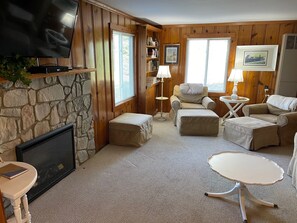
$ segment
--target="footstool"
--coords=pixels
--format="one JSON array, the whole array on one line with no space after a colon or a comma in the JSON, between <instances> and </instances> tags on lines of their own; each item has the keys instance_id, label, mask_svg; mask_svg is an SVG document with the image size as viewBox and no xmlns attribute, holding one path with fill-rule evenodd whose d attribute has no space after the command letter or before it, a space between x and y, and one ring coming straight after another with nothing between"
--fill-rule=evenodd
<instances>
[{"instance_id":1,"label":"footstool","mask_svg":"<svg viewBox=\"0 0 297 223\"><path fill-rule=\"evenodd\" d=\"M124 113L109 122L109 143L114 145L129 146L133 146L138 147L142 145L149 140L152 136L152 124L153 118L151 115L132 113Z\"/></svg>"},{"instance_id":2,"label":"footstool","mask_svg":"<svg viewBox=\"0 0 297 223\"><path fill-rule=\"evenodd\" d=\"M224 128L223 137L224 139L232 142L248 150L257 150L263 147L275 145L279 145L278 129L278 125L258 119L250 117L238 117L240 118L227 119L224 124Z\"/></svg>"},{"instance_id":3,"label":"footstool","mask_svg":"<svg viewBox=\"0 0 297 223\"><path fill-rule=\"evenodd\" d=\"M215 136L218 134L219 126L219 118L217 114L210 110L206 109L179 109L177 115L177 127L180 134L181 135L205 136Z\"/></svg>"}]
</instances>

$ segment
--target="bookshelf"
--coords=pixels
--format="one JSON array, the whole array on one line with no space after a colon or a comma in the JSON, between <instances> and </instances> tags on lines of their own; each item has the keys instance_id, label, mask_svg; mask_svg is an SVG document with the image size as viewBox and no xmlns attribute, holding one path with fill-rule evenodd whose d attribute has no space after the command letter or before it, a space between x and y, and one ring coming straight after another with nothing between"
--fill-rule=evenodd
<instances>
[{"instance_id":1,"label":"bookshelf","mask_svg":"<svg viewBox=\"0 0 297 223\"><path fill-rule=\"evenodd\" d=\"M156 101L155 99L158 94L158 81L156 77L160 63L160 41L161 37L162 29L155 27L151 25L139 25L138 28L139 37L138 46L138 51L140 60L138 69L139 77L139 97L138 106L140 110L139 112L154 115L158 112Z\"/></svg>"}]
</instances>

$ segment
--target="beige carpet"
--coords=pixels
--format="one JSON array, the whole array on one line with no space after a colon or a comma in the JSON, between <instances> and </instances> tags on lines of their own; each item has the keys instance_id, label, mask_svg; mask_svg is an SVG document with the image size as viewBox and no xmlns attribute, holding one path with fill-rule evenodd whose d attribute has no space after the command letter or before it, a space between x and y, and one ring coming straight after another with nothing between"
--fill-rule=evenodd
<instances>
[{"instance_id":1,"label":"beige carpet","mask_svg":"<svg viewBox=\"0 0 297 223\"><path fill-rule=\"evenodd\" d=\"M30 208L33 223L168 223L193 223L222 222L227 223L242 222L237 196L235 195L225 199L211 198L204 196L204 192L222 192L231 189L234 183L221 177L210 169L207 160L212 154L222 151L239 151L262 155L276 162L286 171L293 151L293 147L276 147L264 148L256 152L251 152L222 139L222 128L218 137L202 137L180 136L171 121L161 122L155 120L153 124L153 138L143 146L139 148L124 147L108 145L78 169L30 204ZM286 174L284 180L270 186L247 186L255 196L278 204L280 209L263 207L247 201L247 214L249 222L259 223L266 222L272 223L291 222L297 222L297 193L291 184L291 179Z\"/></svg>"}]
</instances>

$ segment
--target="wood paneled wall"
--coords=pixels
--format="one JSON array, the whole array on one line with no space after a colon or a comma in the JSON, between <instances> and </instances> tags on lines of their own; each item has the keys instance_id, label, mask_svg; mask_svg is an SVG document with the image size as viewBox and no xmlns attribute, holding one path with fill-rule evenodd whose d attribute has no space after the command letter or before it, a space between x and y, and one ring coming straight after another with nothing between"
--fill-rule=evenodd
<instances>
[{"instance_id":1,"label":"wood paneled wall","mask_svg":"<svg viewBox=\"0 0 297 223\"><path fill-rule=\"evenodd\" d=\"M113 103L112 76L110 58L111 54L110 49L110 23L122 26L136 29L136 25L140 22L136 19L121 12L108 7L94 0L81 0L72 45L71 55L70 58L56 59L39 58L39 65L50 64L66 65L75 68L96 68L96 72L92 75L92 85L91 83L92 90L94 118L95 140L97 151L108 143L108 122L116 116L124 112L137 112L137 103L136 98L131 99L120 105L114 108Z\"/></svg>"},{"instance_id":2,"label":"wood paneled wall","mask_svg":"<svg viewBox=\"0 0 297 223\"><path fill-rule=\"evenodd\" d=\"M210 37L214 34L234 34L236 37L236 45L279 45L278 59L280 53L280 49L282 41L282 35L285 33L297 33L297 21L274 21L272 22L258 22L236 23L212 24L173 25L163 26L162 45L167 44L180 44L180 57L179 64L175 65L170 65L170 69L172 77L171 79L167 79L164 88L164 95L168 96L172 95L174 85L183 83L185 79L185 53L186 44L185 37L186 35L203 34ZM250 72L244 72L244 83L238 83L238 95L250 98L250 103L257 103L262 101L264 97L264 87L269 86L269 94L274 94L277 71L271 72ZM231 95L233 86L233 83L227 82L226 92L222 94L214 93L209 93L210 97L216 101L217 105L216 112L219 116L223 116L228 110L224 104L218 100L220 95ZM235 54L230 54L228 66L229 74L234 65ZM171 107L168 100L165 105L165 110L169 111ZM160 53L163 59L163 52ZM160 63L164 62L162 59Z\"/></svg>"},{"instance_id":3,"label":"wood paneled wall","mask_svg":"<svg viewBox=\"0 0 297 223\"><path fill-rule=\"evenodd\" d=\"M71 54L70 58L56 59L51 59L39 58L39 65L50 64L66 65L75 68L96 68L96 72L92 75L92 88L96 150L99 150L108 143L108 122L115 117L124 112L137 112L137 98L134 98L114 108L113 101L112 76L110 58L111 54L110 49L110 32L109 25L110 23L135 29L137 25L144 22L140 20L108 7L94 0L80 0L80 7L73 40ZM161 46L165 44L173 44L180 43L180 57L179 64L170 66L172 77L171 79L165 79L164 96L171 96L175 84L179 84L184 82L185 59L185 42L183 39L185 35L196 34L233 33L236 37L237 45L252 45L277 44L281 45L282 34L287 33L297 33L297 21L287 21L285 22L270 22L219 24L195 25L178 25L164 26L162 35ZM274 90L276 77L277 72L244 72L245 83L239 83L239 95L245 96L250 98L252 103L261 101L264 96L264 86L268 85L271 94ZM216 112L221 116L228 110L218 99L221 94L209 94L217 103L217 108ZM222 95L231 94L233 84L228 83L227 88L227 92ZM170 111L170 106L169 101L166 101L164 111ZM230 58L229 63L229 69L233 69L234 59ZM161 48L161 55L163 59L163 52Z\"/></svg>"},{"instance_id":4,"label":"wood paneled wall","mask_svg":"<svg viewBox=\"0 0 297 223\"><path fill-rule=\"evenodd\" d=\"M110 46L110 31L109 27L110 23L117 25L128 27L136 29L137 22L129 17L103 8L95 2L90 3L82 2L81 7L81 16L82 38L84 41L84 48L85 62L87 67L96 67L97 72L94 76L92 87L93 93L95 120L95 127L96 131L95 135L96 143L96 148L101 149L108 141L108 122L116 116L124 112L137 112L136 99L134 98L114 108L113 103L112 75L110 57L111 57Z\"/></svg>"}]
</instances>

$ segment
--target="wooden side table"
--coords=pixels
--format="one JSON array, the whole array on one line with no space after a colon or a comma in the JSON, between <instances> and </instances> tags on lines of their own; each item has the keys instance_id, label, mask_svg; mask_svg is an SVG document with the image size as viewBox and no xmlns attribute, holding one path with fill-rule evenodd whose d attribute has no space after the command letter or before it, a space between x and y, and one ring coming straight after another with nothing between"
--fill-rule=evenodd
<instances>
[{"instance_id":1,"label":"wooden side table","mask_svg":"<svg viewBox=\"0 0 297 223\"><path fill-rule=\"evenodd\" d=\"M165 119L167 118L163 117L163 102L164 100L168 100L170 98L166 97L160 96L162 97L156 97L156 100L159 100L161 103L161 107L160 114L161 112L161 117L158 118L158 120L163 121L167 120Z\"/></svg>"},{"instance_id":2,"label":"wooden side table","mask_svg":"<svg viewBox=\"0 0 297 223\"><path fill-rule=\"evenodd\" d=\"M237 111L238 111L242 108L244 104L248 103L250 99L246 97L237 97L239 98L235 100L230 98L232 97L230 96L222 96L218 99L223 102L224 102L227 107L228 107L229 111L223 117L223 121L225 121L225 119L228 119L234 116L235 117L240 117L237 115ZM230 105L232 104L236 104L234 106Z\"/></svg>"},{"instance_id":3,"label":"wooden side table","mask_svg":"<svg viewBox=\"0 0 297 223\"><path fill-rule=\"evenodd\" d=\"M20 162L0 162L0 167L1 167L10 163L21 166L28 169L28 171L12 179L8 179L0 176L0 189L2 193L3 197L9 199L12 205L14 210L14 214L16 223L28 222L29 223L31 222L31 215L29 211L27 195L26 194L32 187L36 181L37 177L37 171L33 166L26 163ZM24 219L22 219L22 215L20 205L22 201L23 204L25 215Z\"/></svg>"}]
</instances>

